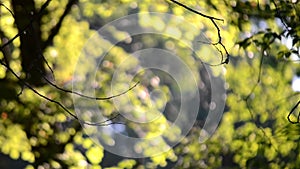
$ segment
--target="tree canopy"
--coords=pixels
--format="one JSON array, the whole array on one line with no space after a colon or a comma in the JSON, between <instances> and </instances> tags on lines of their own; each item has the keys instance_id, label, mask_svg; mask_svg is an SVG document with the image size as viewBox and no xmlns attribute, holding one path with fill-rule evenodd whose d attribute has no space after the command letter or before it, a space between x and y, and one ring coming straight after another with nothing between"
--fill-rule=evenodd
<instances>
[{"instance_id":1,"label":"tree canopy","mask_svg":"<svg viewBox=\"0 0 300 169\"><path fill-rule=\"evenodd\" d=\"M300 6L297 0L286 1L268 0L206 0L202 1L148 0L92 1L80 0L1 0L0 5L0 36L1 40L0 69L0 168L177 168L297 168L300 164L299 128L300 118L300 65Z\"/></svg>"}]
</instances>

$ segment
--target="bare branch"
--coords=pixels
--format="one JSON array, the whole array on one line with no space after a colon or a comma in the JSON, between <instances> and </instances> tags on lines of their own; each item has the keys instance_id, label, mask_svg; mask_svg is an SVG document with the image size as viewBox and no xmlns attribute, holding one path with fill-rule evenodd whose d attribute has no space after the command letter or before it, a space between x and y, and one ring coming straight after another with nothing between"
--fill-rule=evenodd
<instances>
[{"instance_id":1,"label":"bare branch","mask_svg":"<svg viewBox=\"0 0 300 169\"><path fill-rule=\"evenodd\" d=\"M116 122L112 122L112 120L117 118L120 114L118 113L114 116L108 119L101 122L89 122L83 121L80 119L73 113L69 110L61 103L42 94L23 79L17 75L11 67L5 61L7 59L4 55L4 61L0 60L0 64L3 66L16 77L21 84L22 89L18 95L19 97L22 93L25 86L26 87L40 97L59 106L61 108L71 116L82 124L96 126L107 126L113 124L122 124L124 123ZM50 85L55 88L61 91L68 93L74 94L85 98L97 100L107 100L123 95L131 90L139 84L139 82L136 83L131 87L125 91L118 94L107 97L93 97L81 94L81 93L76 92L62 88L53 83L49 80L43 75L44 80ZM40 19L41 15L51 1L52 0L47 0L42 6L38 13L32 17L32 18L28 24L17 34L11 39L6 42L1 46L0 50L4 52L5 47L6 47L10 44L17 38L20 36L30 27L34 20L39 19ZM45 47L51 43L52 43L54 37L58 32L66 15L70 12L72 5L73 5L79 0L70 0L66 7L66 9L60 19L57 25L52 28L51 33L45 43L47 45L43 47ZM40 55L41 57L50 70L54 77L54 73L52 69L47 61L41 53ZM3 4L1 3L0 5L3 6L11 13L12 17L16 18L15 17L12 11ZM41 73L39 70L38 71Z\"/></svg>"},{"instance_id":2,"label":"bare branch","mask_svg":"<svg viewBox=\"0 0 300 169\"><path fill-rule=\"evenodd\" d=\"M218 64L218 65L227 64L229 63L229 56L230 56L225 46L222 42L221 31L219 27L215 21L225 21L222 19L218 18L207 15L193 9L185 5L184 4L174 0L169 0L172 2L186 9L203 17L209 19L217 30L218 38L218 42L214 43L210 43L213 45L219 45L217 44L221 45L224 50L226 54L226 58L224 61L222 57L222 60L220 64ZM223 53L221 56L223 57ZM213 66L217 66L217 65L213 65Z\"/></svg>"},{"instance_id":3,"label":"bare branch","mask_svg":"<svg viewBox=\"0 0 300 169\"><path fill-rule=\"evenodd\" d=\"M12 38L0 47L1 52L5 47L11 43L17 38L26 32L27 29L32 25L33 21L37 19L39 17L40 17L41 14L44 10L49 4L51 0L47 0L42 6L38 13L32 17L32 18L28 24ZM13 15L14 14L10 11L12 10L9 10L11 13L15 20L15 15Z\"/></svg>"},{"instance_id":4,"label":"bare branch","mask_svg":"<svg viewBox=\"0 0 300 169\"><path fill-rule=\"evenodd\" d=\"M297 124L300 123L300 112L299 112L297 117L297 121L292 121L290 118L291 116L299 105L300 105L300 99L291 110L288 115L287 118L289 122L293 124Z\"/></svg>"},{"instance_id":5,"label":"bare branch","mask_svg":"<svg viewBox=\"0 0 300 169\"><path fill-rule=\"evenodd\" d=\"M5 5L2 3L0 3L0 6L3 6L8 12L9 10L9 12L15 19L15 16L13 12Z\"/></svg>"},{"instance_id":6,"label":"bare branch","mask_svg":"<svg viewBox=\"0 0 300 169\"><path fill-rule=\"evenodd\" d=\"M174 0L169 0L172 2L190 11L192 11L192 12L197 14L203 17L208 18L214 20L225 21L222 19L218 18L207 15L193 9L179 2Z\"/></svg>"},{"instance_id":7,"label":"bare branch","mask_svg":"<svg viewBox=\"0 0 300 169\"><path fill-rule=\"evenodd\" d=\"M46 6L50 6L49 5L52 0L47 0L41 7L39 11L39 15L41 15L43 11L48 7Z\"/></svg>"},{"instance_id":8,"label":"bare branch","mask_svg":"<svg viewBox=\"0 0 300 169\"><path fill-rule=\"evenodd\" d=\"M82 94L77 92L62 88L58 86L52 82L44 76L43 75L44 80L52 86L57 89L66 93L70 93L75 95L82 96L80 97L96 100L107 100L118 97L125 94L130 91L134 88L140 83L139 81L137 82L132 86L126 90L118 94L106 97L94 97Z\"/></svg>"},{"instance_id":9,"label":"bare branch","mask_svg":"<svg viewBox=\"0 0 300 169\"><path fill-rule=\"evenodd\" d=\"M82 124L94 126L105 126L113 124L115 124L114 122L106 123L117 117L119 113L115 116L114 117L109 119L102 122L98 122L96 123L83 121L81 120L74 114L69 110L61 103L53 99L51 99L44 95L39 92L35 89L29 84L21 78L11 69L9 65L5 64L2 60L0 60L0 64L7 68L7 70L11 72L19 81L21 83L37 95L42 98L48 101L56 104L57 105L70 115L75 119L82 123Z\"/></svg>"},{"instance_id":10,"label":"bare branch","mask_svg":"<svg viewBox=\"0 0 300 169\"><path fill-rule=\"evenodd\" d=\"M41 54L41 56L43 60L47 66L48 68L51 72L51 74L54 80L55 80L55 77L53 69L51 67L48 62L45 58L44 55ZM44 76L43 75L43 77L44 77Z\"/></svg>"}]
</instances>

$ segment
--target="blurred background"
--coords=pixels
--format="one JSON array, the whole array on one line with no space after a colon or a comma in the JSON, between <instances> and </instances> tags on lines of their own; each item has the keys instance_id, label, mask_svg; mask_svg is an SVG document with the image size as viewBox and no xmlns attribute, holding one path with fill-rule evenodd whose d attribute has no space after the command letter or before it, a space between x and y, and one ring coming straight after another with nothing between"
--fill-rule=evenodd
<instances>
[{"instance_id":1,"label":"blurred background","mask_svg":"<svg viewBox=\"0 0 300 169\"><path fill-rule=\"evenodd\" d=\"M266 0L225 0L181 1L187 6L209 16L224 19L217 21L201 16L171 1L165 0L90 0L54 0L50 1L40 0L0 0L0 15L1 60L0 73L0 168L39 168L116 168L231 168L296 168L300 166L299 121L297 120L300 109L299 105L300 77L299 55L300 39L300 6L297 0L288 1ZM94 89L97 97L106 97L112 94L118 94L139 82L137 86L127 92L133 104L140 109L124 113L130 116L143 120L161 114L159 119L142 125L129 122L120 117L114 118L119 113L112 99L101 100L94 102L102 112L101 116L111 119L110 122L121 123L98 127L108 127L129 136L151 137L162 134L165 139L156 146L164 146L170 141L175 140L180 130L175 127L169 133L162 130L177 118L180 107L180 91L194 91L187 84L180 89L175 80L168 74L158 71L143 71L136 73L131 68L139 64L133 58L120 69L118 65L133 52L149 48L158 48L174 52L189 66L197 82L201 99L197 118L187 136L168 151L157 155L145 158L126 158L106 151L104 147L96 143L86 134L78 120L74 110L72 90L72 82L78 90L89 84ZM136 27L140 28L172 33L173 37L155 34L136 35L128 38L128 33L117 27L111 27L106 34L106 43L113 44L110 40L118 41L100 63L98 57L86 59L81 57L83 48L94 56L102 55L106 47L86 46L90 37L95 35L100 28L113 21L130 14L136 14ZM215 108L219 101L211 102L212 91L210 78L214 78L220 89L226 88L227 97L223 116L217 129L209 139L203 143L199 138L206 119L210 110ZM170 14L180 17L194 27L170 21L166 23L164 19L150 14L146 18L140 13L157 12ZM156 149L149 149L151 143L145 142L131 151L143 150L146 156ZM118 68L123 72L111 93L111 83L114 73ZM229 64L221 64L227 57L225 49L221 44L213 44L220 41L218 31L230 56ZM109 143L114 141L114 135L104 133L99 136ZM183 42L190 41L194 51L188 48ZM90 74L87 69L95 66L96 73ZM163 91L164 97L159 94L154 91ZM88 121L93 119L81 117ZM75 78L74 71L79 76Z\"/></svg>"}]
</instances>

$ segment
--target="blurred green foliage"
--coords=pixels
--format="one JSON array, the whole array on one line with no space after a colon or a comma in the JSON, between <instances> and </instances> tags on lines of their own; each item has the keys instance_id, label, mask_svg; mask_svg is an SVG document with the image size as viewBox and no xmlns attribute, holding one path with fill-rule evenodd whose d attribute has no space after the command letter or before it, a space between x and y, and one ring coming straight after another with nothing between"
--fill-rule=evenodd
<instances>
[{"instance_id":1,"label":"blurred green foliage","mask_svg":"<svg viewBox=\"0 0 300 169\"><path fill-rule=\"evenodd\" d=\"M285 117L299 98L299 94L291 89L292 78L299 72L300 22L299 16L300 8L298 1L259 1L209 0L201 1L191 0L183 3L206 14L224 19L224 23L220 22L222 40L231 56L230 64L220 66L225 73L227 94L226 111L217 130L211 138L203 143L199 141L201 126L195 124L187 136L175 147L164 153L146 159L132 159L117 157L107 152L86 135L78 121L68 115L55 104L43 100L27 88L22 89L17 79L3 67L0 68L0 151L12 159L23 161L27 168L100 168L104 167L113 168L248 168L296 168L300 166L299 125L290 124ZM56 84L65 88L72 89L72 76L74 71L80 72L87 84L95 86L97 96L105 96L122 92L130 86L130 79L142 83L128 93L136 109L126 113L136 118L150 119L156 116L163 104L171 99L170 95L179 88L173 84L166 74L161 76L166 78L159 85L151 84L151 80L158 77L146 71L134 77L127 73L132 65L138 64L135 60L118 67L125 57L130 57L131 45L140 46L131 42L122 42L111 49L102 66L95 75L94 81L89 81L87 73L96 60L79 58L84 46L88 43L88 52L94 55L101 55L105 49L105 44L99 49L87 40L102 26L114 20L129 14L144 12L157 12L168 13L182 17L197 28L198 32L184 24L178 28L176 23L166 23L159 17L142 15L138 19L138 25L143 28L151 28L161 31L161 25L179 39L154 35L136 36L134 40L142 42L142 48L158 47L176 51L196 75L202 66L196 62L182 41L196 41L202 33L213 42L218 40L217 31L210 21L166 0L131 0L91 1L83 0L72 6L71 12L65 18L58 34L54 37L53 44L48 46L42 53L53 69ZM126 124L126 132L145 135L143 137L152 137L163 134L168 140L173 140L180 135L180 130L175 128L174 131L161 131L170 125L168 121L172 116L175 106L168 115L162 116L151 123L141 125L130 122ZM41 18L41 28L42 38L46 40L52 27L56 24L64 11L67 0L56 1L52 0ZM0 32L3 46L6 38L10 39L18 33L11 14L1 5ZM73 113L72 96L47 85L36 88L39 92L62 103ZM20 77L25 77L21 67L20 42L17 38L9 47L9 65ZM117 111L112 100L96 102L106 118L113 116ZM216 59L202 53L208 51L207 47L199 42L196 52L201 60L213 64ZM168 94L164 99L158 99L154 104L149 97L143 98L144 94L158 89ZM167 144L164 139L158 144L157 149L148 149L150 143L145 142L137 146L136 151L143 149L145 154L154 152ZM109 34L116 40L123 40L128 34L111 26ZM115 69L120 69L122 73L112 93L110 83ZM108 143L114 141L112 135L100 135ZM40 8L45 1L35 0L36 9ZM10 0L2 0L1 3L12 9ZM218 69L210 67L215 76L219 75ZM86 120L91 120L90 117L81 117ZM189 90L187 85L183 90ZM4 57L1 51L0 58Z\"/></svg>"}]
</instances>

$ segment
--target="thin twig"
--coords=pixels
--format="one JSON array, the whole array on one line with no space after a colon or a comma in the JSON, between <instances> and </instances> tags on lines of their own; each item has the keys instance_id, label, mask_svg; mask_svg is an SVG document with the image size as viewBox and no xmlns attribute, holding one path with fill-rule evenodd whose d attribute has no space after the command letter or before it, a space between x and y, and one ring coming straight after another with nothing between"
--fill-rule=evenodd
<instances>
[{"instance_id":1,"label":"thin twig","mask_svg":"<svg viewBox=\"0 0 300 169\"><path fill-rule=\"evenodd\" d=\"M299 112L297 117L297 121L292 121L290 118L293 113L299 105L300 103L300 99L291 110L288 115L287 118L290 123L295 124L299 123L300 121L300 112Z\"/></svg>"},{"instance_id":2,"label":"thin twig","mask_svg":"<svg viewBox=\"0 0 300 169\"><path fill-rule=\"evenodd\" d=\"M186 9L203 17L209 19L217 30L218 37L218 41L215 43L211 43L211 45L219 45L217 44L221 45L224 50L226 54L226 58L223 62L223 58L222 59L221 63L218 65L227 64L229 63L230 56L225 46L222 42L221 31L219 27L215 21L223 21L224 23L224 20L219 18L213 17L202 13L187 6L180 2L173 0L169 0L172 2ZM223 54L222 56L223 57Z\"/></svg>"},{"instance_id":3,"label":"thin twig","mask_svg":"<svg viewBox=\"0 0 300 169\"><path fill-rule=\"evenodd\" d=\"M140 83L139 81L137 82L132 86L126 90L118 94L106 97L94 97L82 94L75 91L73 91L66 89L60 87L55 84L48 79L44 76L43 75L43 79L52 86L57 89L66 93L70 93L75 95L82 96L80 97L96 100L107 100L118 97L125 94L130 91L134 88Z\"/></svg>"},{"instance_id":4,"label":"thin twig","mask_svg":"<svg viewBox=\"0 0 300 169\"><path fill-rule=\"evenodd\" d=\"M13 17L14 19L15 17L15 16L13 12L5 5L3 4L5 3L0 3L0 6L3 6L6 10L10 11L9 12Z\"/></svg>"},{"instance_id":5,"label":"thin twig","mask_svg":"<svg viewBox=\"0 0 300 169\"><path fill-rule=\"evenodd\" d=\"M110 123L105 123L113 119L120 115L117 115L110 119L106 120L102 122L95 122L97 123L83 121L80 119L63 105L63 104L53 99L51 99L42 94L35 89L29 84L21 78L11 69L9 65L5 64L2 60L0 60L0 64L7 68L19 81L21 83L37 95L42 98L48 101L56 104L57 105L70 115L75 119L82 123L83 124L94 126L105 126L113 124L116 124L112 122Z\"/></svg>"},{"instance_id":6,"label":"thin twig","mask_svg":"<svg viewBox=\"0 0 300 169\"><path fill-rule=\"evenodd\" d=\"M46 59L42 53L41 55L40 53L41 57L47 66L48 68L51 72L52 77L55 82L55 77L53 69L51 67ZM44 78L44 75L43 76Z\"/></svg>"},{"instance_id":7,"label":"thin twig","mask_svg":"<svg viewBox=\"0 0 300 169\"><path fill-rule=\"evenodd\" d=\"M208 18L214 20L225 21L222 19L218 18L207 15L193 9L179 2L174 0L169 0L172 2L190 11L192 11L192 12L197 14L203 17Z\"/></svg>"},{"instance_id":8,"label":"thin twig","mask_svg":"<svg viewBox=\"0 0 300 169\"><path fill-rule=\"evenodd\" d=\"M69 110L61 103L42 94L28 83L20 77L14 71L9 65L10 64L6 63L2 60L0 60L0 64L4 66L10 72L16 77L21 84L21 90L18 95L19 97L22 93L25 86L26 87L40 97L50 102L54 103L64 110L66 112L75 119L82 123L82 124L94 126L107 126L113 124L122 124L124 123L116 122L110 122L114 119L117 118L120 114L118 113L114 116L104 121L100 122L90 122L82 121L82 120L78 118L78 116L74 114ZM48 83L49 84L57 89L67 93L70 93L78 95L82 97L83 97L96 100L108 100L122 95L126 93L131 90L139 84L139 82L138 82L127 90L119 94L107 97L94 97L88 96L72 91L65 89L62 88L53 83L44 76L42 76ZM0 47L0 50L3 51L6 46L10 44L17 38L23 34L31 25L34 20L40 17L41 17L42 12L44 11L51 1L52 0L47 0L42 6L40 10L39 11L22 30L11 39L9 40ZM60 20L57 25L51 30L50 41L52 36L58 32L62 22L65 17L69 12L71 7L78 0L70 0L68 4L67 5L68 9L66 9ZM42 58L54 76L54 73L52 69L47 61L44 57L45 56L41 55ZM15 16L12 11L3 4L1 3L0 5L5 7L11 14L14 19L16 17Z\"/></svg>"},{"instance_id":9,"label":"thin twig","mask_svg":"<svg viewBox=\"0 0 300 169\"><path fill-rule=\"evenodd\" d=\"M12 38L7 42L0 47L1 52L6 46L10 44L17 38L26 32L27 29L31 26L33 22L36 18L40 17L40 16L45 9L49 4L51 0L47 0L42 6L38 13L33 17L32 18L28 24L20 31ZM12 15L14 19L15 19L15 15Z\"/></svg>"}]
</instances>

